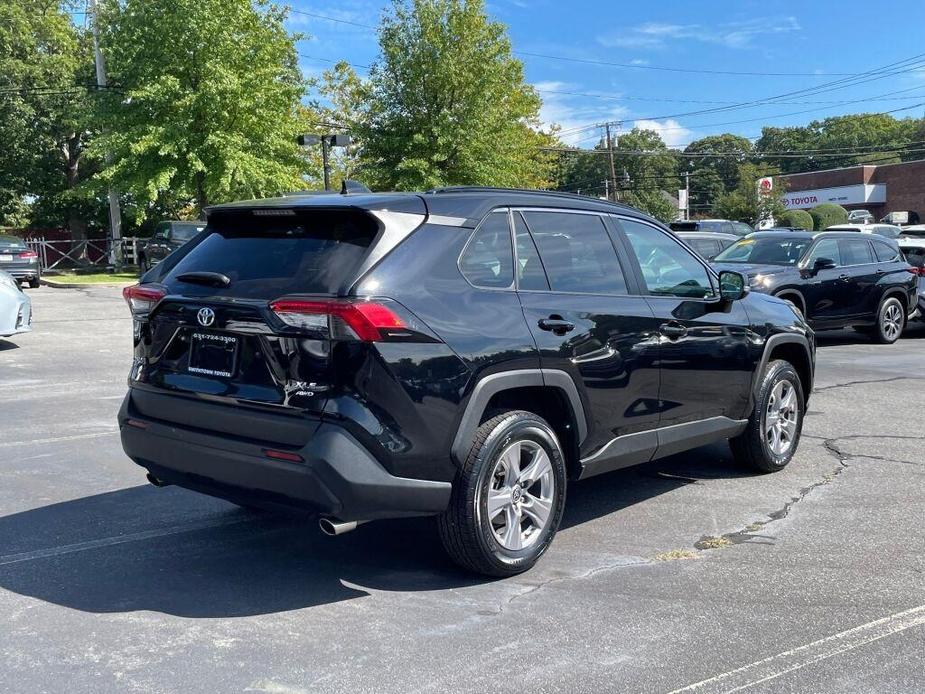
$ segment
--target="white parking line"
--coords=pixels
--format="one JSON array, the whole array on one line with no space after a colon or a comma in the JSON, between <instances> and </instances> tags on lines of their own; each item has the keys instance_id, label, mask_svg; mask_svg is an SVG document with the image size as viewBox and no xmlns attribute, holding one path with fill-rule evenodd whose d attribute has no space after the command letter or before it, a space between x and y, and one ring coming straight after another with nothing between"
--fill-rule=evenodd
<instances>
[{"instance_id":1,"label":"white parking line","mask_svg":"<svg viewBox=\"0 0 925 694\"><path fill-rule=\"evenodd\" d=\"M245 517L204 520L181 525L105 538L10 555L0 556L0 566L69 554L94 549L183 533L237 524L254 519Z\"/></svg>"},{"instance_id":2,"label":"white parking line","mask_svg":"<svg viewBox=\"0 0 925 694\"><path fill-rule=\"evenodd\" d=\"M730 694L776 678L814 663L851 650L894 634L918 626L925 625L925 604L853 628L729 671L673 691L668 694L680 694L684 692L705 692Z\"/></svg>"},{"instance_id":3,"label":"white parking line","mask_svg":"<svg viewBox=\"0 0 925 694\"><path fill-rule=\"evenodd\" d=\"M0 442L0 448L39 444L44 444L101 437L115 435L119 433L118 429L109 431L73 435L47 438L16 441L4 441Z\"/></svg>"}]
</instances>

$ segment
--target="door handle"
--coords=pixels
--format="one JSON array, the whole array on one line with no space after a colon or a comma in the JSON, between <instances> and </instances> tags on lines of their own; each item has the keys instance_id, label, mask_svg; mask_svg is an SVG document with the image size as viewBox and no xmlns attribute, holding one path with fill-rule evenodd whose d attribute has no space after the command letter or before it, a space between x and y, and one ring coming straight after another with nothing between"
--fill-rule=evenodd
<instances>
[{"instance_id":1,"label":"door handle","mask_svg":"<svg viewBox=\"0 0 925 694\"><path fill-rule=\"evenodd\" d=\"M842 274L838 276L840 280L847 281L851 279L850 275L846 274Z\"/></svg>"},{"instance_id":2,"label":"door handle","mask_svg":"<svg viewBox=\"0 0 925 694\"><path fill-rule=\"evenodd\" d=\"M688 332L686 327L682 325L673 323L667 323L660 326L660 332L665 336L671 339L677 339L685 336Z\"/></svg>"},{"instance_id":3,"label":"door handle","mask_svg":"<svg viewBox=\"0 0 925 694\"><path fill-rule=\"evenodd\" d=\"M550 331L557 335L563 335L574 330L575 326L574 324L563 319L559 316L554 315L546 319L539 319L538 324L539 328L545 331Z\"/></svg>"}]
</instances>

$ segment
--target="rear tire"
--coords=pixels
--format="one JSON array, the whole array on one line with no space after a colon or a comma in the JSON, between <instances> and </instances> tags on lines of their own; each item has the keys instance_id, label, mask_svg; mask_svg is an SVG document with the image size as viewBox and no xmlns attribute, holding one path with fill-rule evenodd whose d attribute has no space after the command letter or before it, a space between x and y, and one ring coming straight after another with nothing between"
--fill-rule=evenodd
<instances>
[{"instance_id":1,"label":"rear tire","mask_svg":"<svg viewBox=\"0 0 925 694\"><path fill-rule=\"evenodd\" d=\"M881 305L878 313L876 326L873 332L873 336L878 343L885 344L893 344L900 338L905 327L907 319L905 310L901 302L896 297L888 297Z\"/></svg>"},{"instance_id":2,"label":"rear tire","mask_svg":"<svg viewBox=\"0 0 925 694\"><path fill-rule=\"evenodd\" d=\"M783 360L775 360L766 366L753 410L744 433L729 441L736 462L757 471L767 473L782 470L791 460L798 446L802 428L805 400L799 376L791 364Z\"/></svg>"},{"instance_id":3,"label":"rear tire","mask_svg":"<svg viewBox=\"0 0 925 694\"><path fill-rule=\"evenodd\" d=\"M34 278L36 279L31 279L29 280L29 284L30 288L35 289L39 288L41 283L39 278Z\"/></svg>"},{"instance_id":4,"label":"rear tire","mask_svg":"<svg viewBox=\"0 0 925 694\"><path fill-rule=\"evenodd\" d=\"M552 543L563 513L566 487L566 471L563 452L554 431L542 417L526 411L509 411L492 418L479 427L469 454L457 475L448 509L438 518L438 529L444 547L451 559L465 569L490 576L511 576L530 569Z\"/></svg>"}]
</instances>

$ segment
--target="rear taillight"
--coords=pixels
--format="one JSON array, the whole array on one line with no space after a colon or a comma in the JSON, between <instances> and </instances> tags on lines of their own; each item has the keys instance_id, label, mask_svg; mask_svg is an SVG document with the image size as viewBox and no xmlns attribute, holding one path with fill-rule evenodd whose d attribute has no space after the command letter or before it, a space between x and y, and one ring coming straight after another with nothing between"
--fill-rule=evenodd
<instances>
[{"instance_id":1,"label":"rear taillight","mask_svg":"<svg viewBox=\"0 0 925 694\"><path fill-rule=\"evenodd\" d=\"M400 331L400 337L409 335L405 321L385 303L372 301L318 300L281 299L271 303L270 308L279 318L292 327L313 330L328 330L332 336L337 333L333 324L335 320L339 320L352 331L358 339L369 342L375 342L397 336L390 331Z\"/></svg>"},{"instance_id":2,"label":"rear taillight","mask_svg":"<svg viewBox=\"0 0 925 694\"><path fill-rule=\"evenodd\" d=\"M144 314L148 313L166 294L166 290L162 287L158 285L144 284L136 284L123 288L123 296L132 311L133 315Z\"/></svg>"},{"instance_id":3,"label":"rear taillight","mask_svg":"<svg viewBox=\"0 0 925 694\"><path fill-rule=\"evenodd\" d=\"M911 266L905 269L909 272L913 274L921 277L925 277L925 267L919 267Z\"/></svg>"},{"instance_id":4,"label":"rear taillight","mask_svg":"<svg viewBox=\"0 0 925 694\"><path fill-rule=\"evenodd\" d=\"M27 250L19 253L17 258L24 259L32 259L38 257L36 252L31 250Z\"/></svg>"}]
</instances>

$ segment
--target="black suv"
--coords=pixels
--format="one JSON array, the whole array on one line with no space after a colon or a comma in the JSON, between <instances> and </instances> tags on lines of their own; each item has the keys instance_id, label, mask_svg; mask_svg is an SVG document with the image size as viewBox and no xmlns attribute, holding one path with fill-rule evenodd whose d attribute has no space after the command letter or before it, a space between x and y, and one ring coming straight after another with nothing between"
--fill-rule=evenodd
<instances>
[{"instance_id":1,"label":"black suv","mask_svg":"<svg viewBox=\"0 0 925 694\"><path fill-rule=\"evenodd\" d=\"M147 271L160 262L168 255L190 240L205 228L205 223L197 221L190 222L178 221L163 221L158 224L152 237L146 241L139 250L136 262L143 273Z\"/></svg>"},{"instance_id":2,"label":"black suv","mask_svg":"<svg viewBox=\"0 0 925 694\"><path fill-rule=\"evenodd\" d=\"M319 515L324 531L335 535L371 519L438 515L441 538L452 559L475 571L504 576L528 569L550 545L563 513L567 483L729 438L740 462L765 473L787 466L797 447L814 372L814 334L789 302L748 291L743 274L715 272L663 226L630 207L566 194L455 187L418 194L355 194L300 196L211 207L206 230L124 291L134 317L135 354L119 422L124 449L156 485L175 484L251 506L306 509Z\"/></svg>"},{"instance_id":3,"label":"black suv","mask_svg":"<svg viewBox=\"0 0 925 694\"><path fill-rule=\"evenodd\" d=\"M883 343L893 343L901 336L909 316L915 311L917 276L900 251L896 241L871 234L826 231L814 234L809 232L758 232L732 245L714 258L714 265L718 270L733 269L746 273L752 290L771 294L792 301L816 330L837 329L851 326Z\"/></svg>"}]
</instances>

